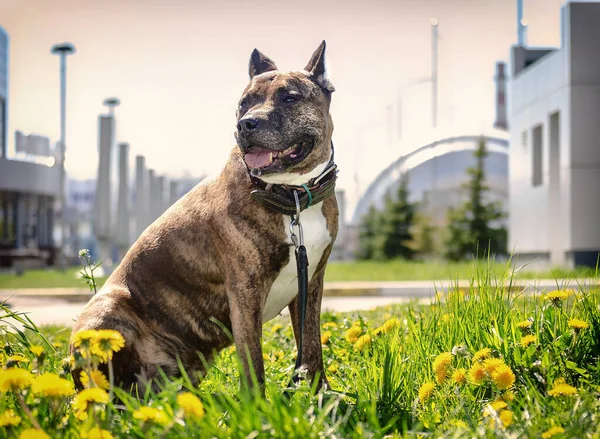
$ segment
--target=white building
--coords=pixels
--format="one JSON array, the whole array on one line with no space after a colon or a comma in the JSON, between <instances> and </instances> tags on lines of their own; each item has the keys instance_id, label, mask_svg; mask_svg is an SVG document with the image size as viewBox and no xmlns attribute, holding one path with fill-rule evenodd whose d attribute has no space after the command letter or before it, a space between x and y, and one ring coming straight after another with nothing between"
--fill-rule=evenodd
<instances>
[{"instance_id":1,"label":"white building","mask_svg":"<svg viewBox=\"0 0 600 439\"><path fill-rule=\"evenodd\" d=\"M595 266L600 248L600 3L582 3L570 2L561 9L561 47L557 49L533 49L517 46L512 48L510 93L509 97L511 150L509 161L509 186L510 200L509 245L519 255L519 262L537 261L542 265L588 265Z\"/></svg>"}]
</instances>

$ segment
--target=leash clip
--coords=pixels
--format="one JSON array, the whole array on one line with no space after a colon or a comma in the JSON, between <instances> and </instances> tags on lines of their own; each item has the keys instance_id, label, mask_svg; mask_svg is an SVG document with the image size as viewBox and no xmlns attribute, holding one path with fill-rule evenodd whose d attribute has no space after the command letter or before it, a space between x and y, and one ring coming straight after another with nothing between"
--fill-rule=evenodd
<instances>
[{"instance_id":1,"label":"leash clip","mask_svg":"<svg viewBox=\"0 0 600 439\"><path fill-rule=\"evenodd\" d=\"M297 248L304 245L303 229L300 220L300 216L301 208L299 199L298 192L294 190L294 196L296 207L296 215L291 215L290 227L290 231L291 239L295 247ZM298 227L298 237L294 231L294 227Z\"/></svg>"}]
</instances>

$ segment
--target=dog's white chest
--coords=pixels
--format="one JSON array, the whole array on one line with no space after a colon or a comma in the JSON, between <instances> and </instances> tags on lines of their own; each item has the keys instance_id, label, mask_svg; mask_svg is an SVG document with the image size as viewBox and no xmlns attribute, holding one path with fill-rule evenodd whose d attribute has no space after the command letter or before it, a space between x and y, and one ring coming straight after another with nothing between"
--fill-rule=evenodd
<instances>
[{"instance_id":1,"label":"dog's white chest","mask_svg":"<svg viewBox=\"0 0 600 439\"><path fill-rule=\"evenodd\" d=\"M322 212L322 203L309 208L302 212L300 218L304 233L304 244L306 248L309 262L308 275L310 282L325 250L332 240L330 233L327 229L326 220ZM295 247L291 244L290 249L289 262L281 271L273 284L266 301L263 312L263 323L275 318L296 296L298 292L296 259L295 261ZM290 218L285 216L284 223L288 243L292 244L289 228Z\"/></svg>"}]
</instances>

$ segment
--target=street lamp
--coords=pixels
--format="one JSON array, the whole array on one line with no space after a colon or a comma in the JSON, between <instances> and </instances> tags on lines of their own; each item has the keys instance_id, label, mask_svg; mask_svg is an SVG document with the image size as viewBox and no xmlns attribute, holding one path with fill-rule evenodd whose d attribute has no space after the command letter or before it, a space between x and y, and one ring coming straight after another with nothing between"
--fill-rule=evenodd
<instances>
[{"instance_id":1,"label":"street lamp","mask_svg":"<svg viewBox=\"0 0 600 439\"><path fill-rule=\"evenodd\" d=\"M109 113L110 116L114 116L114 111L115 107L119 106L121 102L118 98L114 97L112 97L104 99L103 104L104 106L108 107Z\"/></svg>"},{"instance_id":2,"label":"street lamp","mask_svg":"<svg viewBox=\"0 0 600 439\"><path fill-rule=\"evenodd\" d=\"M64 253L65 249L66 227L66 207L65 190L66 180L65 163L66 143L65 139L66 135L66 59L68 55L75 53L75 47L70 43L65 42L53 45L51 49L51 54L59 55L60 59L60 154L60 185L59 200L61 208L61 214L59 223L61 232L61 240L58 254L58 263L61 270L65 270L65 257Z\"/></svg>"}]
</instances>

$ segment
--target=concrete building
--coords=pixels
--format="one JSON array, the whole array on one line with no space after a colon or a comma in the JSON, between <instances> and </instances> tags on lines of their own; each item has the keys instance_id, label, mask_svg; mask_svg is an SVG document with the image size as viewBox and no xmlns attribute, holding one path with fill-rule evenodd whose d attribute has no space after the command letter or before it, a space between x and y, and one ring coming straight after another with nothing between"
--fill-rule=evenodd
<instances>
[{"instance_id":1,"label":"concrete building","mask_svg":"<svg viewBox=\"0 0 600 439\"><path fill-rule=\"evenodd\" d=\"M514 46L511 53L510 120L511 151L509 164L510 174L509 190L510 194L509 247L516 251L520 262L533 261L541 265L595 266L600 252L600 228L597 223L600 216L600 125L598 121L600 102L600 3L569 2L561 9L561 47L556 49Z\"/></svg>"},{"instance_id":2,"label":"concrete building","mask_svg":"<svg viewBox=\"0 0 600 439\"><path fill-rule=\"evenodd\" d=\"M7 153L7 141L8 137L7 122L8 81L8 46L9 40L6 32L0 25L0 157L6 157Z\"/></svg>"},{"instance_id":3,"label":"concrete building","mask_svg":"<svg viewBox=\"0 0 600 439\"><path fill-rule=\"evenodd\" d=\"M8 34L0 27L0 267L12 267L18 262L22 265L39 265L53 263L55 252L53 236L54 220L54 202L59 193L60 172L53 157L45 157L36 154L50 144L48 139L38 135L25 136L20 133L21 144L26 145L31 140L32 150L9 159L7 144L8 136L7 122L8 104Z\"/></svg>"}]
</instances>

